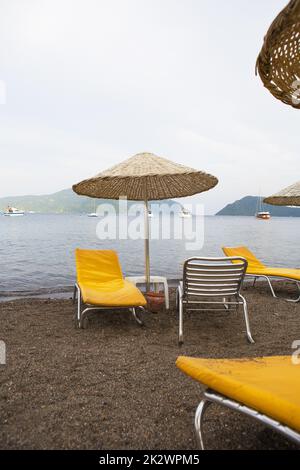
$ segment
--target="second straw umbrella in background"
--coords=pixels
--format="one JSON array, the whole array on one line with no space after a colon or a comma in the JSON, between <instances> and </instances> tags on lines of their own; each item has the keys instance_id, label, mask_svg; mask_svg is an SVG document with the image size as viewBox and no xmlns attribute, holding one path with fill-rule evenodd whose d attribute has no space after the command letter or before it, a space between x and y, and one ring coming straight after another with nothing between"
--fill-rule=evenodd
<instances>
[{"instance_id":1,"label":"second straw umbrella in background","mask_svg":"<svg viewBox=\"0 0 300 470\"><path fill-rule=\"evenodd\" d=\"M218 182L217 178L209 174L176 163L150 153L140 153L91 178L83 180L77 184L73 185L73 189L77 194L87 196L94 198L117 199L126 197L128 200L144 202L145 223L145 279L148 291L150 287L149 233L148 201L185 197L206 191L214 187Z\"/></svg>"},{"instance_id":2,"label":"second straw umbrella in background","mask_svg":"<svg viewBox=\"0 0 300 470\"><path fill-rule=\"evenodd\" d=\"M264 199L264 202L269 204L283 206L300 206L300 181L282 190L275 194Z\"/></svg>"}]
</instances>

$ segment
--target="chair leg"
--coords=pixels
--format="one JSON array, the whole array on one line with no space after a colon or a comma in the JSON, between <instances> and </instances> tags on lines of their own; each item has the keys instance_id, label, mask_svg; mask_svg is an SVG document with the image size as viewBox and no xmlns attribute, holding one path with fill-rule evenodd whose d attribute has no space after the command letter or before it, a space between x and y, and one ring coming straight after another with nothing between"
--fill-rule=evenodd
<instances>
[{"instance_id":1,"label":"chair leg","mask_svg":"<svg viewBox=\"0 0 300 470\"><path fill-rule=\"evenodd\" d=\"M242 299L243 305L244 315L246 327L246 333L248 341L253 344L255 342L252 337L251 333L249 320L248 315L248 311L246 299L240 294L239 293L239 297Z\"/></svg>"},{"instance_id":2,"label":"chair leg","mask_svg":"<svg viewBox=\"0 0 300 470\"><path fill-rule=\"evenodd\" d=\"M226 302L226 298L225 297L223 298L224 308L227 310L229 310L229 306Z\"/></svg>"},{"instance_id":3,"label":"chair leg","mask_svg":"<svg viewBox=\"0 0 300 470\"><path fill-rule=\"evenodd\" d=\"M254 277L253 286L254 288L256 284L257 277Z\"/></svg>"},{"instance_id":4,"label":"chair leg","mask_svg":"<svg viewBox=\"0 0 300 470\"><path fill-rule=\"evenodd\" d=\"M194 420L196 434L200 449L203 450L205 449L204 445L203 434L203 424L204 416L205 412L211 403L210 401L209 401L205 398L204 397L198 406L195 415L195 422Z\"/></svg>"},{"instance_id":5,"label":"chair leg","mask_svg":"<svg viewBox=\"0 0 300 470\"><path fill-rule=\"evenodd\" d=\"M178 288L178 302L179 324L179 345L182 345L183 343L183 306L182 293L180 288Z\"/></svg>"}]
</instances>

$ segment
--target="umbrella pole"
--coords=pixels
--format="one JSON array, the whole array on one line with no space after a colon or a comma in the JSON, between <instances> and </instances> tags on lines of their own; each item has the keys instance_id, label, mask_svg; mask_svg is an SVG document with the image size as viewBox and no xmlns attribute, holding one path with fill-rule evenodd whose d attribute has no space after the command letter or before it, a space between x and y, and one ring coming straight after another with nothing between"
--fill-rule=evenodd
<instances>
[{"instance_id":1,"label":"umbrella pole","mask_svg":"<svg viewBox=\"0 0 300 470\"><path fill-rule=\"evenodd\" d=\"M144 215L145 235L145 270L146 288L147 292L150 291L150 269L149 248L149 219L148 202L146 199L144 202Z\"/></svg>"}]
</instances>

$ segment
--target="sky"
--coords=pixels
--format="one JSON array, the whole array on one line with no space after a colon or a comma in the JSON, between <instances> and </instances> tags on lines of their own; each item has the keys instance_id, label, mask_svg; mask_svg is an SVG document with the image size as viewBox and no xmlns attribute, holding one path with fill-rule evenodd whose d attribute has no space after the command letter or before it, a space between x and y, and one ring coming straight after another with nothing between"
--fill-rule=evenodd
<instances>
[{"instance_id":1,"label":"sky","mask_svg":"<svg viewBox=\"0 0 300 470\"><path fill-rule=\"evenodd\" d=\"M261 80L255 76L255 63L265 34L272 20L286 4L285 0L181 0L0 0L0 196L52 193L68 187L105 169L139 152L147 151L217 176L220 182L215 189L194 197L194 201L204 204L206 213L211 215L228 203L247 195L270 195L300 179L299 138L299 112L275 99L263 86Z\"/></svg>"}]
</instances>

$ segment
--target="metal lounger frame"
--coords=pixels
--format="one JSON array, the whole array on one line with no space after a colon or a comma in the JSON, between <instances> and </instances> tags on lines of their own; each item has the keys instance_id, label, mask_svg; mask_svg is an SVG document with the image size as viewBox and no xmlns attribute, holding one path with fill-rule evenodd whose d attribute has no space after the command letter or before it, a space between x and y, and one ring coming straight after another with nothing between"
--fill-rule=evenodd
<instances>
[{"instance_id":1,"label":"metal lounger frame","mask_svg":"<svg viewBox=\"0 0 300 470\"><path fill-rule=\"evenodd\" d=\"M273 297L275 298L279 298L275 293L274 289L271 283L271 279L280 279L287 280L293 282L295 282L298 288L299 292L300 292L300 285L299 281L287 277L281 276L271 276L260 274L246 274L246 277L254 277L253 287L254 285L255 287L256 279L261 278L262 278L266 279ZM289 302L297 303L300 302L300 293L298 297L297 299L283 299Z\"/></svg>"},{"instance_id":2,"label":"metal lounger frame","mask_svg":"<svg viewBox=\"0 0 300 470\"><path fill-rule=\"evenodd\" d=\"M296 431L267 416L257 411L231 399L225 397L210 389L209 389L204 392L203 398L198 406L195 415L195 427L197 439L201 450L204 450L203 428L204 414L210 404L215 403L244 414L253 418L278 432L299 445L300 445L300 434Z\"/></svg>"},{"instance_id":3,"label":"metal lounger frame","mask_svg":"<svg viewBox=\"0 0 300 470\"><path fill-rule=\"evenodd\" d=\"M77 306L77 311L75 315L75 323L78 328L84 328L84 320L88 312L98 310L116 310L123 309L130 310L135 320L140 326L144 326L144 322L138 317L136 310L138 309L145 310L143 306L123 307L116 306L112 307L102 306L104 307L83 303L82 298L81 291L79 285L76 283L74 287L73 302L75 305L76 297L77 295L78 299Z\"/></svg>"},{"instance_id":4,"label":"metal lounger frame","mask_svg":"<svg viewBox=\"0 0 300 470\"><path fill-rule=\"evenodd\" d=\"M246 327L246 335L249 342L254 344L250 328L247 305L246 299L242 296L240 292L248 264L246 259L241 257L210 258L194 257L185 261L183 269L183 281L181 281L177 290L177 307L179 315L179 344L183 344L183 319L184 307L187 306L186 310L211 311L220 311L220 309L209 308L201 309L191 306L201 304L221 304L228 310L230 305L234 305L238 308L241 304L243 308ZM221 296L221 300L207 300L207 298L217 298ZM213 264L209 265L209 262L216 263L226 263L224 264ZM190 299L190 297L196 297L202 300ZM239 260L239 264L233 262Z\"/></svg>"}]
</instances>

